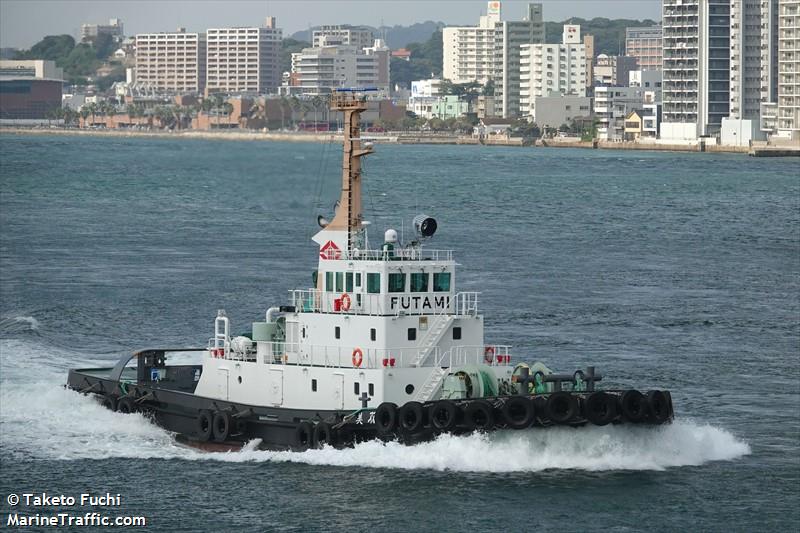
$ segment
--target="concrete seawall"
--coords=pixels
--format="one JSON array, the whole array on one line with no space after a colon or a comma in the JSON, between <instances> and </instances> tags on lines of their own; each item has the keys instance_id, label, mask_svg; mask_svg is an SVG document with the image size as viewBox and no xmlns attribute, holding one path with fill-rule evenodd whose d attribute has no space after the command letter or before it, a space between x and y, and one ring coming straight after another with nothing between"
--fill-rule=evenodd
<instances>
[{"instance_id":1,"label":"concrete seawall","mask_svg":"<svg viewBox=\"0 0 800 533\"><path fill-rule=\"evenodd\" d=\"M474 137L443 134L429 134L397 133L381 134L363 133L362 138L366 141L377 143L448 145L514 146L518 147L529 146L553 148L578 148L612 150L634 150L688 152L731 153L746 154L759 157L800 157L800 143L788 143L780 145L732 146L692 143L681 144L595 141L582 141L570 139L541 139L527 144L523 138L489 138L479 139ZM33 129L29 128L1 127L0 134L37 135L61 135L193 139L241 141L269 141L325 143L342 141L342 135L338 133L271 132L228 131L198 131L194 130L174 132L155 131L95 130L51 128Z\"/></svg>"}]
</instances>

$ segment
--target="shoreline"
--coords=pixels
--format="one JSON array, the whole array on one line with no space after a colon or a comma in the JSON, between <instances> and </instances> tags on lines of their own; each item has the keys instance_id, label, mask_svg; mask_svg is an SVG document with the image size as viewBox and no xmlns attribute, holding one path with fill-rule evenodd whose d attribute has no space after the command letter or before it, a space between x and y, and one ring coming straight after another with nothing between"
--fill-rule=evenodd
<instances>
[{"instance_id":1,"label":"shoreline","mask_svg":"<svg viewBox=\"0 0 800 533\"><path fill-rule=\"evenodd\" d=\"M746 154L757 157L800 157L800 143L781 145L730 146L688 143L682 144L647 142L584 141L555 139L537 140L530 144L525 144L521 138L485 139L482 143L479 139L469 136L443 135L430 135L411 133L391 133L384 135L363 135L364 139L376 143L404 144L505 146L547 148L576 148L610 150L637 150L669 152L720 153ZM179 132L110 130L87 130L83 129L0 127L0 134L21 135L53 135L142 138L193 139L237 141L271 141L324 143L342 140L342 134L336 133L220 131L203 131L191 130Z\"/></svg>"}]
</instances>

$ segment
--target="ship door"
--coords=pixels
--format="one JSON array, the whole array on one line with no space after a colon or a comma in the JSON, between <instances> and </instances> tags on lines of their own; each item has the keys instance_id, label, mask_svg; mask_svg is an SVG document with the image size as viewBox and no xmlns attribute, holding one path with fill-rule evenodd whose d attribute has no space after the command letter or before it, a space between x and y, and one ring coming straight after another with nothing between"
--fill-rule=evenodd
<instances>
[{"instance_id":1,"label":"ship door","mask_svg":"<svg viewBox=\"0 0 800 533\"><path fill-rule=\"evenodd\" d=\"M219 368L217 377L218 389L218 397L221 399L228 400L229 390L229 369Z\"/></svg>"},{"instance_id":2,"label":"ship door","mask_svg":"<svg viewBox=\"0 0 800 533\"><path fill-rule=\"evenodd\" d=\"M333 374L333 404L336 409L344 409L344 375L339 373Z\"/></svg>"},{"instance_id":3,"label":"ship door","mask_svg":"<svg viewBox=\"0 0 800 533\"><path fill-rule=\"evenodd\" d=\"M269 403L278 406L282 405L283 401L283 370L279 369L272 369L270 372L269 399Z\"/></svg>"}]
</instances>

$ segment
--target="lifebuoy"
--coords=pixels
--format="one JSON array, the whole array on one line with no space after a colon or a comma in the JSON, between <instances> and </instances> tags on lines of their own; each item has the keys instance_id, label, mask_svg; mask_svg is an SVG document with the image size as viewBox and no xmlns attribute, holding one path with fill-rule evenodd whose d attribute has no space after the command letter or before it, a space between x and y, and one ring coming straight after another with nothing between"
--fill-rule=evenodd
<instances>
[{"instance_id":1,"label":"lifebuoy","mask_svg":"<svg viewBox=\"0 0 800 533\"><path fill-rule=\"evenodd\" d=\"M486 346L485 349L484 354L484 358L486 363L491 364L494 360L495 352L495 348L492 346Z\"/></svg>"},{"instance_id":2,"label":"lifebuoy","mask_svg":"<svg viewBox=\"0 0 800 533\"><path fill-rule=\"evenodd\" d=\"M363 353L361 349L357 347L353 350L352 357L352 362L354 367L360 367L363 361Z\"/></svg>"},{"instance_id":3,"label":"lifebuoy","mask_svg":"<svg viewBox=\"0 0 800 533\"><path fill-rule=\"evenodd\" d=\"M347 311L350 309L351 305L351 299L349 295L350 294L344 293L341 297L341 310L343 311Z\"/></svg>"}]
</instances>

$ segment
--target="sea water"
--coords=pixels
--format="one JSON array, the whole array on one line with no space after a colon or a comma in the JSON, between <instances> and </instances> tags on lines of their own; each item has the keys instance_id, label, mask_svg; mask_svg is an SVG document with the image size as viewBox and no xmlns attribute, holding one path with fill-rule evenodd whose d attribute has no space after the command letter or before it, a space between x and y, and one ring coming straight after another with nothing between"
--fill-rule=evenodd
<instances>
[{"instance_id":1,"label":"sea water","mask_svg":"<svg viewBox=\"0 0 800 533\"><path fill-rule=\"evenodd\" d=\"M287 302L287 289L309 287L319 252L311 241L317 215L331 216L340 181L341 149L336 145L162 139L1 135L0 140L0 515L5 527L8 513L33 511L7 503L9 493L120 494L121 504L104 513L147 516L149 530L550 531L796 531L800 480L800 185L797 160L749 158L745 156L566 149L380 145L365 165L364 205L374 247L390 226L409 242L413 215L423 212L438 219L440 229L428 246L456 250L458 290L479 291L487 342L512 344L515 361L541 361L564 373L593 364L604 374L603 386L672 390L676 421L658 428L612 426L523 431L441 438L413 447L371 441L346 450L323 449L300 453L260 451L254 441L240 452L208 454L176 445L172 436L138 415L111 413L92 399L62 388L69 368L112 365L120 356L143 347L204 346L218 308L226 309L236 331L244 331L270 306Z\"/></svg>"}]
</instances>

